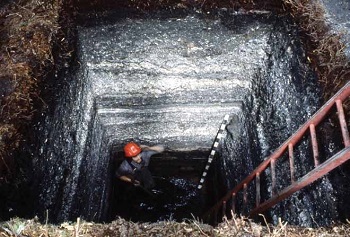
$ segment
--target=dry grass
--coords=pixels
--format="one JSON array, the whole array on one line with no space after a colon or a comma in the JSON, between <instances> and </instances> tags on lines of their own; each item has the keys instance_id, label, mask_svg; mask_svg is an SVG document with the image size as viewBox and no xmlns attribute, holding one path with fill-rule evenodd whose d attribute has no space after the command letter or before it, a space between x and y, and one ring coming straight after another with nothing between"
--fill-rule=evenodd
<instances>
[{"instance_id":1,"label":"dry grass","mask_svg":"<svg viewBox=\"0 0 350 237\"><path fill-rule=\"evenodd\" d=\"M78 218L76 222L72 223L62 223L61 225L41 224L35 219L27 220L16 218L6 222L0 223L0 237L24 236L33 237L53 237L72 236L76 237L81 236L87 237L118 236L137 236L141 237L158 236L174 236L178 237L187 236L199 236L197 237L214 236L230 237L237 236L247 236L258 237L262 236L271 237L280 237L284 236L293 237L313 237L350 236L350 223L341 224L326 228L306 228L290 226L282 222L275 226L269 225L260 225L247 218L241 218L235 217L230 220L225 219L215 228L209 225L204 224L196 220L190 220L186 222L163 221L155 223L138 223L130 222L120 218L108 224L100 224L82 221Z\"/></svg>"},{"instance_id":2,"label":"dry grass","mask_svg":"<svg viewBox=\"0 0 350 237\"><path fill-rule=\"evenodd\" d=\"M323 90L323 96L326 101L337 92L350 78L350 63L344 52L345 48L345 44L341 41L342 35L332 33L325 21L325 9L317 1L303 0L283 0L287 11L289 11L294 18L302 32L305 34L304 42L308 55L309 60L319 77L319 81ZM345 107L349 108L349 104ZM348 115L350 115L350 111L348 111Z\"/></svg>"},{"instance_id":3,"label":"dry grass","mask_svg":"<svg viewBox=\"0 0 350 237\"><path fill-rule=\"evenodd\" d=\"M54 64L53 56L51 51L55 42L55 38L60 28L58 20L61 5L61 1L21 0L23 1L16 1L0 11L0 26L1 30L0 45L0 83L7 82L12 86L7 89L11 92L0 101L0 183L8 178L10 174L15 172L12 165L13 153L25 139L23 132L38 108L36 101L41 101L39 85Z\"/></svg>"},{"instance_id":4,"label":"dry grass","mask_svg":"<svg viewBox=\"0 0 350 237\"><path fill-rule=\"evenodd\" d=\"M19 236L41 236L45 237L80 236L88 237L111 236L145 236L143 237L153 236L213 236L213 228L208 225L193 221L187 223L183 222L163 221L156 223L138 223L130 222L120 218L108 224L100 224L82 221L78 218L76 223L63 223L59 225L41 224L36 220L13 219L7 222L1 223L0 236L6 237Z\"/></svg>"}]
</instances>

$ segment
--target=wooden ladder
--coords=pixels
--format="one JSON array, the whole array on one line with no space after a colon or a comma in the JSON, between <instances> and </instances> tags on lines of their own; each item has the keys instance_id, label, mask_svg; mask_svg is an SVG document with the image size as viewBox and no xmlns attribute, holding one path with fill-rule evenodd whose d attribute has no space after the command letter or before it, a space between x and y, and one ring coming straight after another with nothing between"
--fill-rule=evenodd
<instances>
[{"instance_id":1,"label":"wooden ladder","mask_svg":"<svg viewBox=\"0 0 350 237\"><path fill-rule=\"evenodd\" d=\"M343 105L344 101L350 96L350 82L349 82L341 89L303 125L272 154L266 159L242 181L217 202L209 211L204 214L203 219L209 222L217 223L218 218L225 216L228 211L236 212L236 197L239 192L243 192L243 205L247 207L248 199L248 185L255 185L255 207L248 212L250 217L263 212L291 195L301 189L315 181L350 159L350 143L348 127L344 112ZM336 107L341 130L344 148L333 156L320 164L317 139L316 128L330 113L334 106ZM314 168L302 177L296 180L295 175L293 148L307 135L310 135L313 153ZM276 161L287 153L289 158L290 178L291 176L290 185L280 191L277 191L276 184ZM260 175L268 168L270 168L272 197L261 203L260 184ZM227 208L228 202L232 204Z\"/></svg>"}]
</instances>

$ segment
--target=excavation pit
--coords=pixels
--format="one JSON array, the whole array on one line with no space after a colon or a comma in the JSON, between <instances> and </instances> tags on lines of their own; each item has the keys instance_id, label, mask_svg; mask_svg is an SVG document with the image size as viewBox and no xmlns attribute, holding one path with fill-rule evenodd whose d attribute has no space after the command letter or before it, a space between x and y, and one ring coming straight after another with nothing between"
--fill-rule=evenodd
<instances>
[{"instance_id":1,"label":"excavation pit","mask_svg":"<svg viewBox=\"0 0 350 237\"><path fill-rule=\"evenodd\" d=\"M168 152L165 158L154 158L151 168L159 178L161 192L169 194L168 186L173 186L171 198L161 197L163 205L143 208L144 215L124 214L128 217L146 221L147 212L158 208L158 215L150 213L150 219L170 217L174 212L165 213L164 206L172 206L163 199L176 203L179 188L170 181L185 179L178 175L187 170L193 171L186 184L190 190L200 178L209 154L200 154L200 159L190 158L185 161L181 155L210 151L221 123L226 115L230 116L229 124L220 140L220 145L203 190L208 193L199 199L202 206L195 208L198 213L214 202L245 175L257 162L247 157L260 156L257 141L261 144L268 143L263 133L275 131L261 131L266 116L276 123L275 129L285 130L282 134L281 139L306 116L304 110L291 115L301 107L315 110L317 102L317 93L305 93L313 85L311 80L302 86L301 72L314 77L304 62L301 46L298 42L297 32L288 18L275 16L265 11L250 13L222 10L215 14L208 16L194 12L158 12L135 15L108 13L108 20L99 17L77 27L77 58L79 65L69 90L58 103L57 111L61 116L61 121L54 129L48 125L49 142L42 144L43 157L55 156L52 150L56 147L64 150L65 156L69 158L53 169L56 177L63 177L52 183L51 173L43 174L48 182L42 185L41 197L46 207L54 205L57 210L52 214L55 221L75 218L81 216L88 220L105 221L119 214L123 217L125 205L118 206L118 200L123 200L123 194L115 184L115 152L120 153L124 144L132 140L147 145L163 144ZM174 162L178 164L183 163L180 167L173 166L169 154L177 156ZM183 214L188 219L190 206L189 201ZM288 121L289 127L277 124L280 119ZM264 110L270 110L270 105L276 114L265 114ZM282 103L281 111L274 107L274 103ZM63 140L51 144L59 136ZM177 220L181 220L181 214L176 213ZM123 158L119 156L117 164Z\"/></svg>"},{"instance_id":2,"label":"excavation pit","mask_svg":"<svg viewBox=\"0 0 350 237\"><path fill-rule=\"evenodd\" d=\"M62 90L51 96L56 107L38 125L38 143L33 147L37 196L35 201L41 204L33 211L40 216L54 222L74 220L78 217L97 222L110 221L118 215L141 221L154 221L168 218L187 219L193 208L194 214L212 204L246 175L301 124L319 107L319 93L315 74L310 68L295 25L289 17L275 15L268 11L243 11L239 9L221 9L210 14L204 14L200 10L184 11L123 13L110 11L91 15L77 26L76 51L77 56L74 70L60 73L57 79L61 80ZM122 188L115 183L114 170L123 158L120 153L124 144L131 140L150 145L163 144L168 149L165 153L154 158L151 168L158 182L158 194L162 197L158 206L146 202L148 198L144 192L132 214L125 213ZM312 205L314 196L322 196L326 193L329 201L334 198L330 183L326 180L321 188L310 194L304 193L292 199L295 205L292 216L279 207L272 211L271 219L276 221L276 216L282 216L291 223L311 225L314 215L325 221L320 224L327 224L337 213L332 202ZM198 196L182 190L193 190L201 175L220 124L226 114L231 116L208 176L198 207L190 203ZM191 197L184 206L179 205L186 195ZM143 215L135 216L136 209L141 207ZM161 196L165 193L172 193L172 197ZM189 189L180 189L182 182ZM305 166L310 165L305 154L305 162Z\"/></svg>"}]
</instances>

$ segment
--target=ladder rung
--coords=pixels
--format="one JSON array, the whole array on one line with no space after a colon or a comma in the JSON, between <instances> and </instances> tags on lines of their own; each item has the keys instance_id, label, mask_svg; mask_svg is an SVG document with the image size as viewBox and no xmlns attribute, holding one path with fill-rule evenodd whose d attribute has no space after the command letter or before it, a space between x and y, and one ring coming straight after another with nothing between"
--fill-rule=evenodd
<instances>
[{"instance_id":1,"label":"ladder rung","mask_svg":"<svg viewBox=\"0 0 350 237\"><path fill-rule=\"evenodd\" d=\"M235 209L236 203L236 194L234 193L232 193L232 202L231 209L233 213L236 213L236 207Z\"/></svg>"},{"instance_id":2,"label":"ladder rung","mask_svg":"<svg viewBox=\"0 0 350 237\"><path fill-rule=\"evenodd\" d=\"M248 200L247 186L246 182L243 186L243 210L245 211L247 206Z\"/></svg>"},{"instance_id":3,"label":"ladder rung","mask_svg":"<svg viewBox=\"0 0 350 237\"><path fill-rule=\"evenodd\" d=\"M288 146L289 155L290 167L291 183L294 183L295 181L295 172L294 161L294 157L293 144L291 143L289 143Z\"/></svg>"},{"instance_id":4,"label":"ladder rung","mask_svg":"<svg viewBox=\"0 0 350 237\"><path fill-rule=\"evenodd\" d=\"M316 167L319 165L319 155L317 139L315 128L315 125L314 124L310 124L310 130L312 145L312 147L314 159L315 168Z\"/></svg>"},{"instance_id":5,"label":"ladder rung","mask_svg":"<svg viewBox=\"0 0 350 237\"><path fill-rule=\"evenodd\" d=\"M270 164L271 168L271 173L272 189L272 196L275 196L277 194L276 187L276 179L275 164L276 161L273 159L272 159Z\"/></svg>"},{"instance_id":6,"label":"ladder rung","mask_svg":"<svg viewBox=\"0 0 350 237\"><path fill-rule=\"evenodd\" d=\"M350 146L350 141L348 129L344 113L342 102L341 100L336 100L336 104L338 113L338 116L340 123L341 130L345 147L346 147Z\"/></svg>"},{"instance_id":7,"label":"ladder rung","mask_svg":"<svg viewBox=\"0 0 350 237\"><path fill-rule=\"evenodd\" d=\"M260 204L261 197L260 192L260 173L257 173L256 176L256 206L259 206Z\"/></svg>"},{"instance_id":8,"label":"ladder rung","mask_svg":"<svg viewBox=\"0 0 350 237\"><path fill-rule=\"evenodd\" d=\"M222 210L222 216L225 217L226 215L226 201L223 201Z\"/></svg>"}]
</instances>

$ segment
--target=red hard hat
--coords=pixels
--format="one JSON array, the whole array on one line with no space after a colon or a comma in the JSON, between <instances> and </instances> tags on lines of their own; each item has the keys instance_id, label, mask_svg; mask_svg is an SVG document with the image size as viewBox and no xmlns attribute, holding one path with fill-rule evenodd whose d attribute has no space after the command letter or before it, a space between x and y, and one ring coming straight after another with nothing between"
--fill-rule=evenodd
<instances>
[{"instance_id":1,"label":"red hard hat","mask_svg":"<svg viewBox=\"0 0 350 237\"><path fill-rule=\"evenodd\" d=\"M134 142L130 142L128 143L124 146L124 150L125 156L126 157L130 158L136 156L141 152L141 148L135 143Z\"/></svg>"}]
</instances>

